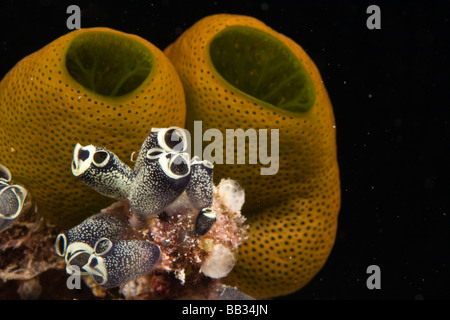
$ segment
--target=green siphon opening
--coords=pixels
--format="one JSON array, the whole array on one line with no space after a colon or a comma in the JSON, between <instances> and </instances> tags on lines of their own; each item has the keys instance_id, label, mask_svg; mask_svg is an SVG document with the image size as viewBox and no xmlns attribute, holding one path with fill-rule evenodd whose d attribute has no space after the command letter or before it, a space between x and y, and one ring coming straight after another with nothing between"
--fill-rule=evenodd
<instances>
[{"instance_id":1,"label":"green siphon opening","mask_svg":"<svg viewBox=\"0 0 450 320\"><path fill-rule=\"evenodd\" d=\"M68 49L66 55L66 67L69 73L75 80L86 88L96 93L107 96L119 96L127 94L139 87L145 80L148 76L152 68L153 60L152 54L146 46L135 40L122 35L100 31L94 31L92 32L84 33L75 38Z\"/></svg>"},{"instance_id":2,"label":"green siphon opening","mask_svg":"<svg viewBox=\"0 0 450 320\"><path fill-rule=\"evenodd\" d=\"M286 45L276 38L260 30L243 26L233 26L225 29L217 34L213 39L210 45L210 58L215 68L222 77L232 85L247 94L282 109L293 112L305 112L311 109L315 100L315 90L314 85L307 71L299 60Z\"/></svg>"}]
</instances>

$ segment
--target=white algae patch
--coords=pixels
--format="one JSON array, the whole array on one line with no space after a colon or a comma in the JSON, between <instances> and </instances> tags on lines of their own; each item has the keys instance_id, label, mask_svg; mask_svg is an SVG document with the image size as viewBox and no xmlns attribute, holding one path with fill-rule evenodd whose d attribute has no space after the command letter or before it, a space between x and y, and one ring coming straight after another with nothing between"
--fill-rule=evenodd
<instances>
[{"instance_id":1,"label":"white algae patch","mask_svg":"<svg viewBox=\"0 0 450 320\"><path fill-rule=\"evenodd\" d=\"M232 212L239 213L245 201L245 193L242 187L235 181L229 178L230 179L222 179L217 187L217 191L222 202L225 206L229 208Z\"/></svg>"},{"instance_id":2,"label":"white algae patch","mask_svg":"<svg viewBox=\"0 0 450 320\"><path fill-rule=\"evenodd\" d=\"M221 244L217 244L219 245L215 245L207 257L203 262L200 269L202 273L211 278L218 279L226 277L233 268L235 264L235 258L233 253L226 247Z\"/></svg>"}]
</instances>

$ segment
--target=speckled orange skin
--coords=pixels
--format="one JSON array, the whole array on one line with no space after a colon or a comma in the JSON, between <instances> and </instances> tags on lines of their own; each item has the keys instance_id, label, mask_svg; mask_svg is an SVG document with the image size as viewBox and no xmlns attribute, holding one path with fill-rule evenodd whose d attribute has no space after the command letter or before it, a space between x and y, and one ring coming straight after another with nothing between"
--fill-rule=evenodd
<instances>
[{"instance_id":1,"label":"speckled orange skin","mask_svg":"<svg viewBox=\"0 0 450 320\"><path fill-rule=\"evenodd\" d=\"M133 151L138 151L152 127L185 126L185 98L181 82L171 63L161 51L149 42L137 36L105 28L90 28L71 32L57 39L43 48L20 61L4 78L0 84L0 163L8 167L17 181L26 186L36 201L40 212L50 223L66 228L70 227L103 208L113 200L102 196L77 180L71 173L72 150L77 142L83 145L92 144L105 147L117 154L123 161L130 165L130 156ZM65 63L65 54L72 40L79 35L94 31L100 31L120 35L134 39L147 47L153 55L153 66L149 75L139 87L130 93L114 97L100 95L88 90L73 79L67 71Z\"/></svg>"},{"instance_id":2,"label":"speckled orange skin","mask_svg":"<svg viewBox=\"0 0 450 320\"><path fill-rule=\"evenodd\" d=\"M340 201L340 185L336 151L335 122L332 107L318 70L311 59L298 44L252 17L224 14L206 17L184 32L165 52L177 69L185 89L188 111L186 127L192 129L194 120L203 120L203 129L217 128L224 132L228 128L279 129L280 162L278 174L270 176L260 176L260 165L215 165L215 180L230 177L237 180L245 188L246 200L243 212L250 227L250 239L239 248L237 265L226 280L229 284L238 286L240 290L256 298L266 298L284 295L294 292L306 285L322 267L326 261L334 244ZM214 68L209 55L209 45L216 34L225 28L236 25L252 27L263 31L282 41L301 62L308 72L314 84L316 94L314 106L307 112L288 112L246 94L225 81Z\"/></svg>"}]
</instances>

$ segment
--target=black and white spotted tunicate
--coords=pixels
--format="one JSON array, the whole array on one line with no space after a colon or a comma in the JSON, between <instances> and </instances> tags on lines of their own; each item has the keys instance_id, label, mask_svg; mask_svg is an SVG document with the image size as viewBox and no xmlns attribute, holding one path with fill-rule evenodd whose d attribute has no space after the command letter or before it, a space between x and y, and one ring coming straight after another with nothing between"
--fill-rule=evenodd
<instances>
[{"instance_id":1,"label":"black and white spotted tunicate","mask_svg":"<svg viewBox=\"0 0 450 320\"><path fill-rule=\"evenodd\" d=\"M205 235L212 227L216 221L217 220L217 216L215 212L215 211L210 208L204 208L199 211L199 212L196 219L195 226L195 233L199 235Z\"/></svg>"},{"instance_id":2,"label":"black and white spotted tunicate","mask_svg":"<svg viewBox=\"0 0 450 320\"><path fill-rule=\"evenodd\" d=\"M0 182L2 182L9 183L11 180L11 173L7 167L1 164L0 165Z\"/></svg>"},{"instance_id":3,"label":"black and white spotted tunicate","mask_svg":"<svg viewBox=\"0 0 450 320\"><path fill-rule=\"evenodd\" d=\"M28 192L24 187L17 185L11 184L11 174L9 170L4 166L0 164L0 232L6 229L16 222L24 209L24 206L28 196Z\"/></svg>"},{"instance_id":4,"label":"black and white spotted tunicate","mask_svg":"<svg viewBox=\"0 0 450 320\"><path fill-rule=\"evenodd\" d=\"M92 145L84 146L77 144L74 149L72 165L72 173L85 184L89 186L101 194L119 200L123 200L127 199L130 187L133 177L133 171L125 164L112 152L106 149Z\"/></svg>"},{"instance_id":5,"label":"black and white spotted tunicate","mask_svg":"<svg viewBox=\"0 0 450 320\"><path fill-rule=\"evenodd\" d=\"M134 171L137 172L142 168L148 152L151 149L158 148L162 149L167 152L186 152L188 146L188 142L187 135L185 129L177 127L171 127L167 128L152 128L151 132L143 143L140 150L134 166Z\"/></svg>"},{"instance_id":6,"label":"black and white spotted tunicate","mask_svg":"<svg viewBox=\"0 0 450 320\"><path fill-rule=\"evenodd\" d=\"M186 190L187 195L193 205L196 209L200 209L208 207L211 207L213 199L213 164L207 160L200 161L199 157L195 156L191 161L191 170L190 181Z\"/></svg>"},{"instance_id":7,"label":"black and white spotted tunicate","mask_svg":"<svg viewBox=\"0 0 450 320\"><path fill-rule=\"evenodd\" d=\"M88 218L78 225L64 233L58 235L55 242L55 250L58 255L65 258L68 274L71 266L75 265L81 268L86 262L93 250L95 245L99 239L106 237L114 241L125 238L129 230L129 226L127 217L120 213L99 213Z\"/></svg>"},{"instance_id":8,"label":"black and white spotted tunicate","mask_svg":"<svg viewBox=\"0 0 450 320\"><path fill-rule=\"evenodd\" d=\"M159 263L161 254L158 246L148 241L132 240L111 241L110 239L100 239L89 259L83 269L87 271L96 284L109 288L118 286L139 277L144 275L152 270Z\"/></svg>"},{"instance_id":9,"label":"black and white spotted tunicate","mask_svg":"<svg viewBox=\"0 0 450 320\"><path fill-rule=\"evenodd\" d=\"M129 200L132 212L142 217L148 217L156 214L160 212L174 201L185 191L190 179L190 163L188 153L168 152L159 148L148 149L148 152L142 167L136 175L131 186Z\"/></svg>"}]
</instances>

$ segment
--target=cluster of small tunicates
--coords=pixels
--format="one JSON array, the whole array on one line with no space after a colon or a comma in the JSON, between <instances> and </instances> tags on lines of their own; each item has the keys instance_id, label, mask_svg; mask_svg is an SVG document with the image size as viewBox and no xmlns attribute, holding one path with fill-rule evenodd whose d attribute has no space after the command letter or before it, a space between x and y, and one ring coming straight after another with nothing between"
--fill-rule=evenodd
<instances>
[{"instance_id":1,"label":"cluster of small tunicates","mask_svg":"<svg viewBox=\"0 0 450 320\"><path fill-rule=\"evenodd\" d=\"M125 240L130 228L127 217L120 213L100 213L90 217L77 226L66 232L58 235L55 246L57 254L65 258L67 273L72 274L76 272L81 275L90 275L96 283L107 288L114 287L140 276L150 271L156 266L160 259L159 247L147 241L139 240Z\"/></svg>"},{"instance_id":2,"label":"cluster of small tunicates","mask_svg":"<svg viewBox=\"0 0 450 320\"><path fill-rule=\"evenodd\" d=\"M26 189L19 185L12 184L11 180L12 176L8 168L0 164L0 232L5 230L17 221L22 213L25 209L25 205L29 198L28 193Z\"/></svg>"},{"instance_id":3,"label":"cluster of small tunicates","mask_svg":"<svg viewBox=\"0 0 450 320\"><path fill-rule=\"evenodd\" d=\"M86 146L76 145L73 153L72 173L84 183L102 194L118 200L128 200L132 214L143 219L156 216L171 204L185 192L191 203L198 211L195 226L196 235L205 235L216 220L216 214L211 208L213 197L213 165L207 160L202 161L197 157L190 158L187 149L187 137L184 129L176 127L154 128L142 145L133 170L124 163L112 152L106 149L91 145ZM96 283L105 287L115 287L147 273L159 263L161 253L158 246L146 240L126 240L131 227L128 218L121 214L103 212L88 218L79 225L57 237L55 247L58 254L65 258L67 272L71 274L77 267L81 274L89 275Z\"/></svg>"}]
</instances>

